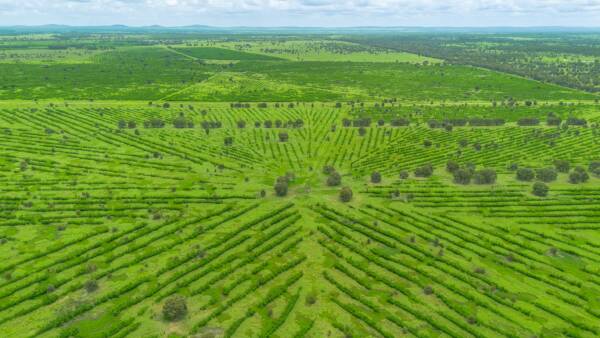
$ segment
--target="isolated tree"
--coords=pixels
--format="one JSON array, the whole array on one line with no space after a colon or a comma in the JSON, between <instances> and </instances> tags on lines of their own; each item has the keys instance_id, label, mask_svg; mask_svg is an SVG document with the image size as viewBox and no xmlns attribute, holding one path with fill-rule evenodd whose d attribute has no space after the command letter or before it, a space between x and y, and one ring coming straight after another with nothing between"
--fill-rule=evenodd
<instances>
[{"instance_id":1,"label":"isolated tree","mask_svg":"<svg viewBox=\"0 0 600 338\"><path fill-rule=\"evenodd\" d=\"M343 202L348 202L352 200L353 194L351 188L347 187L343 187L340 191L340 200Z\"/></svg>"},{"instance_id":2,"label":"isolated tree","mask_svg":"<svg viewBox=\"0 0 600 338\"><path fill-rule=\"evenodd\" d=\"M335 171L331 173L327 179L327 185L330 186L339 186L341 183L341 176L337 171L336 173Z\"/></svg>"},{"instance_id":3,"label":"isolated tree","mask_svg":"<svg viewBox=\"0 0 600 338\"><path fill-rule=\"evenodd\" d=\"M535 173L533 169L527 168L519 168L516 173L516 176L517 180L522 181L530 181L534 179L535 175Z\"/></svg>"},{"instance_id":4,"label":"isolated tree","mask_svg":"<svg viewBox=\"0 0 600 338\"><path fill-rule=\"evenodd\" d=\"M188 312L186 301L184 297L180 295L174 295L166 299L162 309L163 316L166 320L171 321L175 321L179 320L183 318L187 315L187 310Z\"/></svg>"},{"instance_id":5,"label":"isolated tree","mask_svg":"<svg viewBox=\"0 0 600 338\"><path fill-rule=\"evenodd\" d=\"M544 197L547 196L549 189L547 185L541 182L535 182L532 187L532 194L540 197Z\"/></svg>"},{"instance_id":6,"label":"isolated tree","mask_svg":"<svg viewBox=\"0 0 600 338\"><path fill-rule=\"evenodd\" d=\"M423 145L426 147L431 147L432 145L432 141L426 139L426 140L423 141Z\"/></svg>"},{"instance_id":7,"label":"isolated tree","mask_svg":"<svg viewBox=\"0 0 600 338\"><path fill-rule=\"evenodd\" d=\"M164 103L163 104L163 108L167 109L170 108L170 103L166 102Z\"/></svg>"},{"instance_id":8,"label":"isolated tree","mask_svg":"<svg viewBox=\"0 0 600 338\"><path fill-rule=\"evenodd\" d=\"M382 178L380 173L378 172L372 172L371 177L371 182L374 183L380 183Z\"/></svg>"},{"instance_id":9,"label":"isolated tree","mask_svg":"<svg viewBox=\"0 0 600 338\"><path fill-rule=\"evenodd\" d=\"M233 143L233 138L234 137L228 136L224 138L224 145L227 146L231 146Z\"/></svg>"},{"instance_id":10,"label":"isolated tree","mask_svg":"<svg viewBox=\"0 0 600 338\"><path fill-rule=\"evenodd\" d=\"M128 128L131 129L135 129L137 127L137 123L134 121L130 120L127 125Z\"/></svg>"},{"instance_id":11,"label":"isolated tree","mask_svg":"<svg viewBox=\"0 0 600 338\"><path fill-rule=\"evenodd\" d=\"M366 128L362 127L361 126L358 130L359 137L360 136L364 136L366 133Z\"/></svg>"},{"instance_id":12,"label":"isolated tree","mask_svg":"<svg viewBox=\"0 0 600 338\"><path fill-rule=\"evenodd\" d=\"M272 127L273 124L271 120L268 120L264 121L264 127L267 128L272 128Z\"/></svg>"},{"instance_id":13,"label":"isolated tree","mask_svg":"<svg viewBox=\"0 0 600 338\"><path fill-rule=\"evenodd\" d=\"M557 176L557 172L552 168L541 168L536 170L536 178L541 181L544 182L551 182L556 180Z\"/></svg>"},{"instance_id":14,"label":"isolated tree","mask_svg":"<svg viewBox=\"0 0 600 338\"><path fill-rule=\"evenodd\" d=\"M118 123L118 127L119 129L123 129L126 128L127 124L125 120L119 120Z\"/></svg>"},{"instance_id":15,"label":"isolated tree","mask_svg":"<svg viewBox=\"0 0 600 338\"><path fill-rule=\"evenodd\" d=\"M237 127L241 129L244 129L246 126L246 122L243 120L238 120L237 123Z\"/></svg>"}]
</instances>

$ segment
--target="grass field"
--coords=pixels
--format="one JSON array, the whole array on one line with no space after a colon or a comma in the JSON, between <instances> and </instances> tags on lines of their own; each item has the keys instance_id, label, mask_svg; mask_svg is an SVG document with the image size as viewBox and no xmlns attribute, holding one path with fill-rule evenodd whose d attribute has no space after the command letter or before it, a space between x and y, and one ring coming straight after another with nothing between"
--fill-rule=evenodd
<instances>
[{"instance_id":1,"label":"grass field","mask_svg":"<svg viewBox=\"0 0 600 338\"><path fill-rule=\"evenodd\" d=\"M0 337L599 337L600 331L600 172L594 163L600 162L600 105L595 94L483 69L423 59L417 55L394 55L388 50L303 36L281 42L265 37L200 38L147 45L159 39L144 37L103 50L39 52L40 45L56 42L49 35L17 42L36 47L25 53L23 45L0 65ZM187 308L177 319L168 318L164 308L179 295ZM348 202L340 197L344 187L353 192ZM70 43L92 44L93 38L78 38ZM549 188L545 197L535 191L539 185ZM531 168L534 177L520 177L525 168ZM470 175L467 183L458 172ZM584 171L588 178L575 181ZM483 181L491 171L494 180Z\"/></svg>"}]
</instances>

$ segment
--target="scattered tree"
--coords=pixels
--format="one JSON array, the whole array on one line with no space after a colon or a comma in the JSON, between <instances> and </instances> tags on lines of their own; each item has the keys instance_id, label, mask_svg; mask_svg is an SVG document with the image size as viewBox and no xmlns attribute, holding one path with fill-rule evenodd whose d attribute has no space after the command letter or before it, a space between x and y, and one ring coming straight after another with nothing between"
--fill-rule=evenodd
<instances>
[{"instance_id":1,"label":"scattered tree","mask_svg":"<svg viewBox=\"0 0 600 338\"><path fill-rule=\"evenodd\" d=\"M490 168L486 168L477 171L474 173L473 178L475 184L493 184L495 183L497 178L497 174L495 170Z\"/></svg>"},{"instance_id":2,"label":"scattered tree","mask_svg":"<svg viewBox=\"0 0 600 338\"><path fill-rule=\"evenodd\" d=\"M460 167L460 166L457 162L453 160L448 160L446 164L446 169L449 173L453 173L459 169Z\"/></svg>"},{"instance_id":3,"label":"scattered tree","mask_svg":"<svg viewBox=\"0 0 600 338\"><path fill-rule=\"evenodd\" d=\"M470 183L471 177L471 173L470 171L465 169L459 168L453 172L453 181L458 184L461 184L466 185Z\"/></svg>"},{"instance_id":4,"label":"scattered tree","mask_svg":"<svg viewBox=\"0 0 600 338\"><path fill-rule=\"evenodd\" d=\"M517 171L516 176L517 180L522 181L530 181L534 179L535 175L535 173L533 169L527 168L519 168Z\"/></svg>"},{"instance_id":5,"label":"scattered tree","mask_svg":"<svg viewBox=\"0 0 600 338\"><path fill-rule=\"evenodd\" d=\"M279 135L279 141L282 142L287 142L289 138L288 133L286 132L280 132Z\"/></svg>"},{"instance_id":6,"label":"scattered tree","mask_svg":"<svg viewBox=\"0 0 600 338\"><path fill-rule=\"evenodd\" d=\"M429 164L416 168L414 173L416 177L430 177L433 173L433 166L430 164Z\"/></svg>"},{"instance_id":7,"label":"scattered tree","mask_svg":"<svg viewBox=\"0 0 600 338\"><path fill-rule=\"evenodd\" d=\"M544 182L551 182L556 180L557 176L557 172L552 168L541 168L536 170L536 178L541 181Z\"/></svg>"},{"instance_id":8,"label":"scattered tree","mask_svg":"<svg viewBox=\"0 0 600 338\"><path fill-rule=\"evenodd\" d=\"M399 175L399 178L402 179L407 179L409 176L409 172L406 170L402 170Z\"/></svg>"},{"instance_id":9,"label":"scattered tree","mask_svg":"<svg viewBox=\"0 0 600 338\"><path fill-rule=\"evenodd\" d=\"M275 184L274 188L277 196L278 196L282 197L287 195L288 191L288 178L285 176L283 176L278 178Z\"/></svg>"},{"instance_id":10,"label":"scattered tree","mask_svg":"<svg viewBox=\"0 0 600 338\"><path fill-rule=\"evenodd\" d=\"M380 183L382 178L380 173L378 172L372 172L371 177L371 182L374 183Z\"/></svg>"},{"instance_id":11,"label":"scattered tree","mask_svg":"<svg viewBox=\"0 0 600 338\"><path fill-rule=\"evenodd\" d=\"M568 161L564 160L556 159L558 160L554 160L554 165L557 171L563 173L568 173L570 169L570 164Z\"/></svg>"},{"instance_id":12,"label":"scattered tree","mask_svg":"<svg viewBox=\"0 0 600 338\"><path fill-rule=\"evenodd\" d=\"M353 197L353 193L350 187L343 187L340 191L340 200L343 202L347 202L351 201L352 197Z\"/></svg>"},{"instance_id":13,"label":"scattered tree","mask_svg":"<svg viewBox=\"0 0 600 338\"><path fill-rule=\"evenodd\" d=\"M589 180L589 176L588 174L583 167L578 166L570 173L569 178L569 182L573 184L584 183L588 181Z\"/></svg>"},{"instance_id":14,"label":"scattered tree","mask_svg":"<svg viewBox=\"0 0 600 338\"><path fill-rule=\"evenodd\" d=\"M329 165L325 165L323 168L322 172L326 175L329 175L335 172L335 168L333 166Z\"/></svg>"},{"instance_id":15,"label":"scattered tree","mask_svg":"<svg viewBox=\"0 0 600 338\"><path fill-rule=\"evenodd\" d=\"M535 182L533 185L532 190L532 194L540 197L544 197L547 196L549 189L547 185L541 182Z\"/></svg>"},{"instance_id":16,"label":"scattered tree","mask_svg":"<svg viewBox=\"0 0 600 338\"><path fill-rule=\"evenodd\" d=\"M179 320L183 318L187 315L187 306L186 301L184 297L180 295L173 295L166 300L163 306L162 312L165 319L169 321L175 321Z\"/></svg>"},{"instance_id":17,"label":"scattered tree","mask_svg":"<svg viewBox=\"0 0 600 338\"><path fill-rule=\"evenodd\" d=\"M91 293L97 290L98 288L98 284L96 280L89 280L85 282L84 285L85 290L89 293Z\"/></svg>"},{"instance_id":18,"label":"scattered tree","mask_svg":"<svg viewBox=\"0 0 600 338\"><path fill-rule=\"evenodd\" d=\"M331 173L327 179L327 185L330 186L339 186L341 183L341 176L337 171L336 173L335 171Z\"/></svg>"}]
</instances>

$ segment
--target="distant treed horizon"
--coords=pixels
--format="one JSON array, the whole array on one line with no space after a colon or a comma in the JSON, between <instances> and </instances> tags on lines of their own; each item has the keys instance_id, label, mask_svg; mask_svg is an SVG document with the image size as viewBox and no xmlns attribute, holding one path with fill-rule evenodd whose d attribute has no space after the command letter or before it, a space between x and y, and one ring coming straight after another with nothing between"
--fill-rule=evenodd
<instances>
[{"instance_id":1,"label":"distant treed horizon","mask_svg":"<svg viewBox=\"0 0 600 338\"><path fill-rule=\"evenodd\" d=\"M505 1L463 0L358 0L343 1L323 0L290 0L286 1L264 0L69 0L42 1L38 0L0 0L0 21L2 26L59 24L81 26L110 25L119 24L137 26L155 25L172 26L196 25L269 27L276 26L329 27L379 26L481 27L486 26L548 26L587 27L598 26L600 21L600 0L509 0Z\"/></svg>"}]
</instances>

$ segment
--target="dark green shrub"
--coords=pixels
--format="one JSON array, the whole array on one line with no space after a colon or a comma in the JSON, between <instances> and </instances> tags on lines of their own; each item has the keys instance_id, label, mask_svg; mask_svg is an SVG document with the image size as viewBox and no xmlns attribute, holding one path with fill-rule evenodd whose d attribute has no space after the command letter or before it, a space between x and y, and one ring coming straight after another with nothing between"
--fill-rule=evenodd
<instances>
[{"instance_id":1,"label":"dark green shrub","mask_svg":"<svg viewBox=\"0 0 600 338\"><path fill-rule=\"evenodd\" d=\"M544 197L547 196L549 189L547 185L541 182L535 182L532 187L532 194L540 197Z\"/></svg>"},{"instance_id":2,"label":"dark green shrub","mask_svg":"<svg viewBox=\"0 0 600 338\"><path fill-rule=\"evenodd\" d=\"M495 183L497 178L497 174L495 170L490 168L486 168L477 171L474 173L473 178L475 184L493 184Z\"/></svg>"},{"instance_id":3,"label":"dark green shrub","mask_svg":"<svg viewBox=\"0 0 600 338\"><path fill-rule=\"evenodd\" d=\"M187 313L187 306L185 298L179 295L175 295L168 298L165 302L163 306L162 312L165 319L169 321L174 321L179 320L185 317Z\"/></svg>"},{"instance_id":4,"label":"dark green shrub","mask_svg":"<svg viewBox=\"0 0 600 338\"><path fill-rule=\"evenodd\" d=\"M517 180L522 181L530 181L534 179L535 175L535 173L533 169L527 168L519 168L517 171L516 176Z\"/></svg>"},{"instance_id":5,"label":"dark green shrub","mask_svg":"<svg viewBox=\"0 0 600 338\"><path fill-rule=\"evenodd\" d=\"M466 185L470 183L471 179L471 172L465 169L460 169L456 170L453 175L453 179L454 183Z\"/></svg>"},{"instance_id":6,"label":"dark green shrub","mask_svg":"<svg viewBox=\"0 0 600 338\"><path fill-rule=\"evenodd\" d=\"M352 190L348 187L343 187L340 191L340 200L343 202L348 202L352 200L353 194Z\"/></svg>"},{"instance_id":7,"label":"dark green shrub","mask_svg":"<svg viewBox=\"0 0 600 338\"><path fill-rule=\"evenodd\" d=\"M536 170L536 178L541 181L544 182L551 182L556 180L557 176L557 171L552 168L541 168Z\"/></svg>"}]
</instances>

